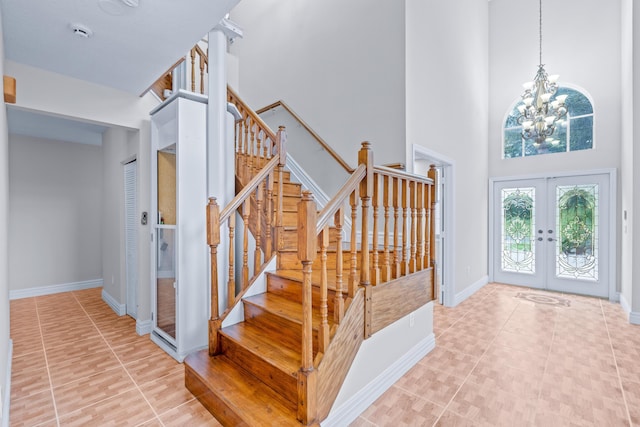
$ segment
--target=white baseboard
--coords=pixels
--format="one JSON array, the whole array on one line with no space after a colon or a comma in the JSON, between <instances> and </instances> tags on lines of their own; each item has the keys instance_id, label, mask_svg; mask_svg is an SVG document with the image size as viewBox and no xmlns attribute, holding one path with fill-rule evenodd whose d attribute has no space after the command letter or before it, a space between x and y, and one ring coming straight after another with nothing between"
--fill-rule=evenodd
<instances>
[{"instance_id":1,"label":"white baseboard","mask_svg":"<svg viewBox=\"0 0 640 427\"><path fill-rule=\"evenodd\" d=\"M460 292L455 294L454 306L456 306L464 301L488 283L488 277L489 276L485 275L475 282Z\"/></svg>"},{"instance_id":2,"label":"white baseboard","mask_svg":"<svg viewBox=\"0 0 640 427\"><path fill-rule=\"evenodd\" d=\"M118 316L122 316L126 314L126 304L121 304L114 298L103 288L102 293L102 300L108 304Z\"/></svg>"},{"instance_id":3,"label":"white baseboard","mask_svg":"<svg viewBox=\"0 0 640 427\"><path fill-rule=\"evenodd\" d=\"M31 297L47 295L65 292L94 288L103 286L103 279L94 279L85 281L62 284L44 286L25 289L10 290L9 295L9 299L12 300Z\"/></svg>"},{"instance_id":4,"label":"white baseboard","mask_svg":"<svg viewBox=\"0 0 640 427\"><path fill-rule=\"evenodd\" d=\"M632 311L631 306L625 297L621 292L620 294L620 304L624 311L627 313L628 317L629 323L633 324L640 325L640 312L636 312Z\"/></svg>"},{"instance_id":5,"label":"white baseboard","mask_svg":"<svg viewBox=\"0 0 640 427\"><path fill-rule=\"evenodd\" d=\"M5 385L3 389L3 399L0 403L2 411L0 414L0 422L2 427L9 427L10 411L11 380L12 361L13 343L11 339L9 339L8 346L7 365L5 381Z\"/></svg>"},{"instance_id":6,"label":"white baseboard","mask_svg":"<svg viewBox=\"0 0 640 427\"><path fill-rule=\"evenodd\" d=\"M151 333L151 332L153 328L153 323L151 320L139 321L141 320L136 320L136 333L141 336L144 335Z\"/></svg>"},{"instance_id":7,"label":"white baseboard","mask_svg":"<svg viewBox=\"0 0 640 427\"><path fill-rule=\"evenodd\" d=\"M368 385L356 393L339 407L331 411L329 415L325 420L321 422L321 427L338 426L345 426L351 423L410 369L424 357L435 348L435 335L432 333L417 344L408 352L391 365Z\"/></svg>"}]
</instances>

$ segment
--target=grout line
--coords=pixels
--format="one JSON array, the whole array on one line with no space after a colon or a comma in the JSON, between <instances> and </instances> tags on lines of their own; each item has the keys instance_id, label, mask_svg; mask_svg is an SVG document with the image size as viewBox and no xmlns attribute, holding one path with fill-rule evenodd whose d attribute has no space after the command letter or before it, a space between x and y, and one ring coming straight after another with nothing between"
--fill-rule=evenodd
<instances>
[{"instance_id":1,"label":"grout line","mask_svg":"<svg viewBox=\"0 0 640 427\"><path fill-rule=\"evenodd\" d=\"M629 426L633 425L631 418L629 407L626 395L622 381L622 377L619 369L617 360L613 346L608 324L606 316L604 309L602 305L602 301L600 301L600 306L602 314L604 319L605 327L606 328L612 355L613 357L619 384L623 398L624 403L628 421L629 421Z\"/></svg>"},{"instance_id":2,"label":"grout line","mask_svg":"<svg viewBox=\"0 0 640 427\"><path fill-rule=\"evenodd\" d=\"M54 393L53 390L53 386L47 353L45 345L44 337L42 331L42 324L40 320L40 313L39 313L37 297L34 297L34 300L36 308L36 314L38 321L38 325L40 332L40 336L43 354L45 360L45 364L49 381L50 390L56 423L58 427L60 426L60 422Z\"/></svg>"},{"instance_id":3,"label":"grout line","mask_svg":"<svg viewBox=\"0 0 640 427\"><path fill-rule=\"evenodd\" d=\"M539 411L540 399L541 399L544 380L547 374L547 369L549 365L551 351L552 351L556 335L557 320L559 316L557 310L562 307L554 307L556 312L553 320L554 322L553 331L551 336L551 340L547 354L543 372L541 378L539 386L539 390L538 395L536 401L536 412L534 415L534 423Z\"/></svg>"},{"instance_id":4,"label":"grout line","mask_svg":"<svg viewBox=\"0 0 640 427\"><path fill-rule=\"evenodd\" d=\"M91 322L97 330L99 335L104 341L107 346L133 383L135 387L141 395L151 409L156 418L161 425L164 426L164 424L159 417L159 415L144 393L142 391L140 387L128 370L122 360L118 356L111 345L106 339L102 333L101 329L98 326L93 319L85 309L82 303L76 296L74 292L71 292L73 296L80 305L82 309L89 318ZM118 393L118 395L102 400L108 400L123 393Z\"/></svg>"}]
</instances>

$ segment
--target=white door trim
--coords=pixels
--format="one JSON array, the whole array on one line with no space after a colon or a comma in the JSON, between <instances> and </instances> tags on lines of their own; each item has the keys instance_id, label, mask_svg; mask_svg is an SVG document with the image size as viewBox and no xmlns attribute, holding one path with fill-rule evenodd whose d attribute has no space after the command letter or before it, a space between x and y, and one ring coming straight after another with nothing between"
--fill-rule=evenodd
<instances>
[{"instance_id":1,"label":"white door trim","mask_svg":"<svg viewBox=\"0 0 640 427\"><path fill-rule=\"evenodd\" d=\"M613 301L617 301L618 297L617 288L617 234L618 230L617 225L617 205L618 201L617 192L617 170L614 168L605 168L592 170L565 172L531 174L519 176L495 177L489 179L489 252L488 256L489 264L489 280L494 281L495 249L495 241L492 237L496 231L494 226L495 204L493 188L495 183L504 181L508 181L532 179L543 179L590 175L600 175L604 174L609 175L609 242L610 253L609 262L609 300Z\"/></svg>"},{"instance_id":2,"label":"white door trim","mask_svg":"<svg viewBox=\"0 0 640 427\"><path fill-rule=\"evenodd\" d=\"M456 216L454 199L455 189L455 161L450 158L418 144L412 144L411 160L408 163L412 170L408 172L414 172L415 168L415 161L427 159L432 161L443 168L446 182L443 188L444 194L443 193L444 204L441 211L446 212L447 219L446 226L447 224L444 250L442 255L445 260L442 273L447 282L443 284L443 296L442 301L445 306L452 307L456 305L455 278L455 222Z\"/></svg>"}]
</instances>

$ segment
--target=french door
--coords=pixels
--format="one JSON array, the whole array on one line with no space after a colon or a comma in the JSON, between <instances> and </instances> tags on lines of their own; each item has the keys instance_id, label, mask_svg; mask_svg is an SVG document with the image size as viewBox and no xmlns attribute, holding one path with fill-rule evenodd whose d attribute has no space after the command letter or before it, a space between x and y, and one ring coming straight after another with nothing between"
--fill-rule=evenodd
<instances>
[{"instance_id":1,"label":"french door","mask_svg":"<svg viewBox=\"0 0 640 427\"><path fill-rule=\"evenodd\" d=\"M587 175L493 182L493 211L493 279L498 282L558 291L604 297L609 296L609 273L611 252L609 246L609 213L610 199L608 174Z\"/></svg>"}]
</instances>

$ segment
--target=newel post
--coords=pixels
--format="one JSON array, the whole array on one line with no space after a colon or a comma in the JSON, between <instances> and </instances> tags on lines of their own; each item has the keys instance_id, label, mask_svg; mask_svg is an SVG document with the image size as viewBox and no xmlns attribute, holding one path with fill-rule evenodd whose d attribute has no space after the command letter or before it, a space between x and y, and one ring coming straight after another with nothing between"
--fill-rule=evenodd
<instances>
[{"instance_id":1,"label":"newel post","mask_svg":"<svg viewBox=\"0 0 640 427\"><path fill-rule=\"evenodd\" d=\"M373 193L374 178L373 169L373 154L370 142L364 141L358 155L358 165L362 164L366 165L366 173L365 178L361 181L359 190L362 206L361 251L361 270L360 285L364 287L365 295L365 316L364 323L365 327L364 334L365 339L372 335L371 329L372 319L372 288L370 278L369 229L369 217L368 213ZM356 227L355 223L351 226Z\"/></svg>"},{"instance_id":2,"label":"newel post","mask_svg":"<svg viewBox=\"0 0 640 427\"><path fill-rule=\"evenodd\" d=\"M280 126L276 136L275 149L279 156L279 160L277 168L277 198L275 210L275 227L276 249L279 250L283 249L284 245L283 209L283 170L286 163L286 159L287 155L286 146L287 135L284 126Z\"/></svg>"},{"instance_id":3,"label":"newel post","mask_svg":"<svg viewBox=\"0 0 640 427\"><path fill-rule=\"evenodd\" d=\"M302 308L303 312L302 323L302 350L301 365L298 375L298 406L297 410L298 418L304 425L309 425L315 421L317 413L317 402L316 373L313 362L312 300L312 285L311 281L312 269L312 264L317 254L316 214L317 208L311 192L305 191L302 196L302 200L298 203L298 256L303 266Z\"/></svg>"},{"instance_id":4,"label":"newel post","mask_svg":"<svg viewBox=\"0 0 640 427\"><path fill-rule=\"evenodd\" d=\"M221 322L219 318L218 297L218 283L217 248L220 243L220 217L219 206L216 201L216 198L210 197L207 207L207 241L210 248L211 287L210 310L211 315L209 323L209 354L212 356L219 353L219 345L217 333L221 326Z\"/></svg>"}]
</instances>

